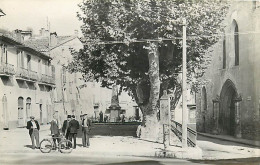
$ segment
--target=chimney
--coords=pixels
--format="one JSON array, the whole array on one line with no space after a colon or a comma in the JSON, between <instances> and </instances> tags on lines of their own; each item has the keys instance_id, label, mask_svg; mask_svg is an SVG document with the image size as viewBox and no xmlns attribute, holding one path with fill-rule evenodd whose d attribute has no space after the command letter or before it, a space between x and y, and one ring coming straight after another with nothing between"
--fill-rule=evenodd
<instances>
[{"instance_id":1,"label":"chimney","mask_svg":"<svg viewBox=\"0 0 260 165\"><path fill-rule=\"evenodd\" d=\"M74 35L77 36L78 36L78 30L74 30Z\"/></svg>"},{"instance_id":2,"label":"chimney","mask_svg":"<svg viewBox=\"0 0 260 165\"><path fill-rule=\"evenodd\" d=\"M43 36L45 30L46 29L42 28L40 30L40 36Z\"/></svg>"},{"instance_id":3,"label":"chimney","mask_svg":"<svg viewBox=\"0 0 260 165\"><path fill-rule=\"evenodd\" d=\"M57 33L55 32L51 33L50 34L50 47L53 47L57 45Z\"/></svg>"},{"instance_id":4,"label":"chimney","mask_svg":"<svg viewBox=\"0 0 260 165\"><path fill-rule=\"evenodd\" d=\"M43 37L48 37L49 35L49 31L47 29L43 28L41 28L40 31L40 36Z\"/></svg>"},{"instance_id":5,"label":"chimney","mask_svg":"<svg viewBox=\"0 0 260 165\"><path fill-rule=\"evenodd\" d=\"M16 40L19 42L23 43L24 39L23 35L21 34L22 30L17 29L15 30L14 31Z\"/></svg>"}]
</instances>

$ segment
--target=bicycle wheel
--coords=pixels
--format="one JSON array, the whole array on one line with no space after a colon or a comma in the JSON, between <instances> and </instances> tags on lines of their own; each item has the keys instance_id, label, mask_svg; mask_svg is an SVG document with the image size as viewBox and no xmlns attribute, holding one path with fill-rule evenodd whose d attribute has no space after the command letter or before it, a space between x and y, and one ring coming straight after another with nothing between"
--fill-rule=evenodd
<instances>
[{"instance_id":1,"label":"bicycle wheel","mask_svg":"<svg viewBox=\"0 0 260 165\"><path fill-rule=\"evenodd\" d=\"M72 142L69 140L61 140L59 143L59 151L62 153L71 153L72 151Z\"/></svg>"},{"instance_id":2,"label":"bicycle wheel","mask_svg":"<svg viewBox=\"0 0 260 165\"><path fill-rule=\"evenodd\" d=\"M49 153L51 151L52 147L52 142L48 139L43 139L40 143L40 151L43 153Z\"/></svg>"}]
</instances>

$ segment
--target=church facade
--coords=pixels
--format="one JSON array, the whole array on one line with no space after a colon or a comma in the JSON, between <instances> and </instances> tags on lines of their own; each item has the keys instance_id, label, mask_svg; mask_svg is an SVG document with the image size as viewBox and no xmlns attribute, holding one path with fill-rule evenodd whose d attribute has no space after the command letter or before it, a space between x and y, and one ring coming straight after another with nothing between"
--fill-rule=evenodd
<instances>
[{"instance_id":1,"label":"church facade","mask_svg":"<svg viewBox=\"0 0 260 165\"><path fill-rule=\"evenodd\" d=\"M211 63L200 81L202 85L196 95L197 117L197 131L207 133L227 135L239 138L258 140L260 139L260 84L260 51L259 47L260 41L260 24L259 15L260 13L259 2L243 1L235 1L231 6L228 14L224 22L226 26L219 42L212 47L212 51L210 55Z\"/></svg>"}]
</instances>

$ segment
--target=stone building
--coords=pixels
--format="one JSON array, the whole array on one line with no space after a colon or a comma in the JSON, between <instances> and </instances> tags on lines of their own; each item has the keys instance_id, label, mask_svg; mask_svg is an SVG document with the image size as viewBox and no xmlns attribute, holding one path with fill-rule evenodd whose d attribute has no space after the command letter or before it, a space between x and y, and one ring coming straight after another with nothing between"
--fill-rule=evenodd
<instances>
[{"instance_id":1,"label":"stone building","mask_svg":"<svg viewBox=\"0 0 260 165\"><path fill-rule=\"evenodd\" d=\"M24 127L27 121L31 115L34 115L41 124L45 124L49 119L48 114L53 111L51 100L51 93L55 85L55 79L54 74L51 69L51 64L50 62L52 58L48 55L40 52L33 48L25 45L24 44L19 32L15 34L4 31L6 32L0 34L0 98L1 105L0 108L0 128L8 129L18 127Z\"/></svg>"},{"instance_id":2,"label":"stone building","mask_svg":"<svg viewBox=\"0 0 260 165\"><path fill-rule=\"evenodd\" d=\"M87 83L83 81L81 73L69 73L66 67L72 60L71 48L78 50L83 47L82 43L79 39L77 35L77 31L75 31L75 34L68 36L58 36L56 32L50 34L47 29L42 28L40 31L40 35L32 37L28 40L24 42L39 51L50 55L52 59L51 63L56 67L51 68L55 73L55 81L56 85L52 93L52 101L55 111L59 113L59 117L62 122L65 119L67 115L75 115L77 119L80 119L80 115L83 114L88 113L90 116L94 114L93 97L92 93L87 90L91 87Z\"/></svg>"},{"instance_id":3,"label":"stone building","mask_svg":"<svg viewBox=\"0 0 260 165\"><path fill-rule=\"evenodd\" d=\"M25 44L30 46L43 53L49 54L52 59L51 64L56 67L52 68L55 73L55 83L56 85L52 93L52 101L54 108L59 114L60 120L64 120L68 114L75 114L78 120L81 114L87 114L94 119L98 118L101 111L105 114L107 107L107 101L111 102L111 89L102 88L99 83L93 82L87 82L83 81L81 73L70 73L66 70L66 66L72 61L71 48L78 50L84 46L78 37L78 33L76 30L73 35L67 36L58 36L57 33L49 33L49 31L43 28L41 28L39 36L33 36L26 40ZM129 100L125 103L127 103L132 101L130 96L126 97L124 91L123 93L124 96L122 100ZM133 110L133 106L128 107L130 108L124 109L130 115ZM124 104L120 102L125 108ZM118 96L121 98L123 96Z\"/></svg>"},{"instance_id":4,"label":"stone building","mask_svg":"<svg viewBox=\"0 0 260 165\"><path fill-rule=\"evenodd\" d=\"M197 130L203 132L233 136L238 138L253 139L260 139L260 123L259 119L260 107L260 50L258 45L260 44L260 21L259 17L260 13L260 2L256 1L234 1L231 6L228 15L224 21L225 27L221 40L211 48L214 51L210 54L211 63L205 73L204 77L200 80L201 84L201 88L196 96L197 114Z\"/></svg>"}]
</instances>

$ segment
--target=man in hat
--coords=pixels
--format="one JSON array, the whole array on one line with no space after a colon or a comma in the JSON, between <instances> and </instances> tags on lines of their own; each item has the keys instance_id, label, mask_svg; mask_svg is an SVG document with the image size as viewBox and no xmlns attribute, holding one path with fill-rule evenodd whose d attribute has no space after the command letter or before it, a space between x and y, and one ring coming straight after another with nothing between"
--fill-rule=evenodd
<instances>
[{"instance_id":1,"label":"man in hat","mask_svg":"<svg viewBox=\"0 0 260 165\"><path fill-rule=\"evenodd\" d=\"M79 127L79 122L75 119L75 115L72 115L72 119L69 123L69 133L70 131L69 138L69 139L72 143L72 139L73 137L73 141L74 143L73 148L76 149L76 140L77 134Z\"/></svg>"},{"instance_id":2,"label":"man in hat","mask_svg":"<svg viewBox=\"0 0 260 165\"><path fill-rule=\"evenodd\" d=\"M36 118L34 116L30 116L30 121L27 122L27 127L25 128L29 129L29 133L32 143L32 149L36 149L35 148L34 138L36 141L36 148L38 149L40 148L39 141L39 132L40 128L39 124L37 120L33 120Z\"/></svg>"},{"instance_id":3,"label":"man in hat","mask_svg":"<svg viewBox=\"0 0 260 165\"><path fill-rule=\"evenodd\" d=\"M58 137L60 136L59 124L58 119L58 112L55 112L53 115L53 119L50 123L51 127L50 125L51 134L53 138L53 140L55 147L54 147L55 149L57 145L56 144L56 139L59 144L60 140Z\"/></svg>"},{"instance_id":4,"label":"man in hat","mask_svg":"<svg viewBox=\"0 0 260 165\"><path fill-rule=\"evenodd\" d=\"M68 138L69 140L69 132L70 134L69 129L69 123L71 120L71 115L68 115L67 118L68 119L64 121L62 128L62 132L67 140Z\"/></svg>"},{"instance_id":5,"label":"man in hat","mask_svg":"<svg viewBox=\"0 0 260 165\"><path fill-rule=\"evenodd\" d=\"M90 131L91 122L89 118L88 119L87 114L84 114L84 117L82 123L82 143L83 147L87 147L87 149L90 145L89 141Z\"/></svg>"}]
</instances>

